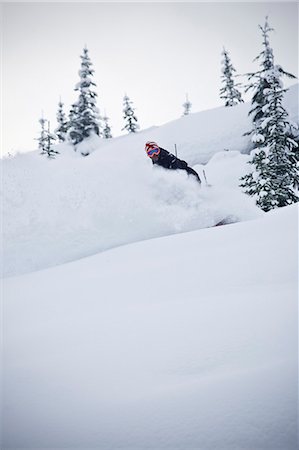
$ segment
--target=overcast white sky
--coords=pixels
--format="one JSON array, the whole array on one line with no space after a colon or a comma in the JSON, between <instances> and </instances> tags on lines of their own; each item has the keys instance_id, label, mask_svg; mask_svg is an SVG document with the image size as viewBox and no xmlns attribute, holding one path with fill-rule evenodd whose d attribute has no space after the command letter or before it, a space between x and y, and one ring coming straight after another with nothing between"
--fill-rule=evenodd
<instances>
[{"instance_id":1,"label":"overcast white sky","mask_svg":"<svg viewBox=\"0 0 299 450\"><path fill-rule=\"evenodd\" d=\"M223 104L219 96L221 51L224 44L238 73L245 73L257 69L257 64L252 62L261 50L261 36L257 24L263 24L265 16L269 15L270 24L276 31L270 36L276 62L298 77L298 6L297 2L205 3L197 2L105 3L101 2L85 3L72 2L64 3L2 3L2 72L3 152L23 151L37 148L35 139L40 131L38 121L42 110L55 129L57 105L60 94L65 104L66 112L77 97L74 87L79 79L80 56L84 44L88 46L95 71L99 108L109 116L114 136L120 135L123 126L122 111L123 96L126 91L136 107L136 112L142 129L168 122L181 116L187 91L192 104L192 113ZM294 82L286 82L287 86Z\"/></svg>"}]
</instances>

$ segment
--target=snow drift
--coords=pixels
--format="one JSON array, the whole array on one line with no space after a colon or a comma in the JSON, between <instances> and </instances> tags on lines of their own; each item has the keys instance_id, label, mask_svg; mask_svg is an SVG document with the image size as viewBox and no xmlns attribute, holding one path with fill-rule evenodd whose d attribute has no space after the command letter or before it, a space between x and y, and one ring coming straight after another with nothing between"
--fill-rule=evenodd
<instances>
[{"instance_id":1,"label":"snow drift","mask_svg":"<svg viewBox=\"0 0 299 450\"><path fill-rule=\"evenodd\" d=\"M75 262L38 272L4 280L5 351L4 358L4 449L18 448L153 449L251 450L256 449L297 450L297 252L295 244L297 237L297 209L295 205L265 215L257 220L160 238L124 246Z\"/></svg>"}]
</instances>

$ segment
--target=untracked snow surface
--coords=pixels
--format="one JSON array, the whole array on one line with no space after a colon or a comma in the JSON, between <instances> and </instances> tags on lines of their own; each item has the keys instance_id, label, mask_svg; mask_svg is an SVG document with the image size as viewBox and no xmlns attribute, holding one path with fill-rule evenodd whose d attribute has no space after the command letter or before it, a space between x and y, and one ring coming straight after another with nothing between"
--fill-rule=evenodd
<instances>
[{"instance_id":1,"label":"untracked snow surface","mask_svg":"<svg viewBox=\"0 0 299 450\"><path fill-rule=\"evenodd\" d=\"M75 262L38 272L4 280L4 368L4 449L29 448L133 449L228 450L297 450L297 257L297 206L290 206L251 221L150 240L118 248Z\"/></svg>"}]
</instances>

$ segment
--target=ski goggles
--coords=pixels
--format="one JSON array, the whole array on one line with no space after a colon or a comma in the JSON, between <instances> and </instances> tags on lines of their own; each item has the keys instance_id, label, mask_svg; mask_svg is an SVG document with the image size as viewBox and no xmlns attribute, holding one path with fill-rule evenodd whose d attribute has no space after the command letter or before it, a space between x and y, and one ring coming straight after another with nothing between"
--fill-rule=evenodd
<instances>
[{"instance_id":1,"label":"ski goggles","mask_svg":"<svg viewBox=\"0 0 299 450\"><path fill-rule=\"evenodd\" d=\"M160 149L158 148L150 148L146 150L147 153L149 157L152 157L156 155L158 156L160 152Z\"/></svg>"}]
</instances>

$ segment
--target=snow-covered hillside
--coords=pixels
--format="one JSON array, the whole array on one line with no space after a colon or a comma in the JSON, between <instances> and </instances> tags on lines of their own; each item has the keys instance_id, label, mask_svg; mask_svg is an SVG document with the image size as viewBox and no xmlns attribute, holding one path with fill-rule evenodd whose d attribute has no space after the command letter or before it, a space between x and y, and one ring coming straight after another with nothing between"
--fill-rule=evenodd
<instances>
[{"instance_id":1,"label":"snow-covered hillside","mask_svg":"<svg viewBox=\"0 0 299 450\"><path fill-rule=\"evenodd\" d=\"M150 240L120 247L88 258L42 271L4 280L5 316L4 341L4 449L29 448L107 449L232 450L297 450L297 277L297 206L293 205L267 214L256 220Z\"/></svg>"},{"instance_id":2,"label":"snow-covered hillside","mask_svg":"<svg viewBox=\"0 0 299 450\"><path fill-rule=\"evenodd\" d=\"M67 145L59 146L60 155L53 161L34 152L1 160L3 177L4 275L2 282L4 389L2 418L4 435L1 449L51 449L146 450L294 450L298 449L297 434L297 204L264 214L238 187L239 179L248 169L248 139L242 134L249 129L248 103L231 108L220 108L191 115L165 125L107 141L94 137L79 146L77 154ZM154 168L144 152L146 140L154 140L171 151L177 143L178 156L188 161L203 178L202 188L183 172ZM298 85L287 93L286 101L292 120L298 121ZM220 227L212 226L225 217L234 223ZM84 146L93 152L85 159L78 153ZM212 187L205 186L203 168Z\"/></svg>"},{"instance_id":3,"label":"snow-covered hillside","mask_svg":"<svg viewBox=\"0 0 299 450\"><path fill-rule=\"evenodd\" d=\"M249 104L242 104L231 108L219 108L186 116L160 127L154 127L136 134L124 136L107 141L95 137L84 143L85 151L87 147L93 152L86 158L81 158L82 143L76 154L68 145L57 146L61 153L56 160L49 160L35 152L1 160L3 179L3 191L2 195L4 238L3 275L15 275L41 269L81 258L116 246L150 238L212 226L224 217L229 216L231 221L240 221L258 217L262 213L254 205L252 199L242 193L238 187L239 178L248 171L247 163L248 138L242 134L251 128L248 116ZM204 181L202 189L183 172L171 172L154 168L144 152L144 145L147 140L154 140L171 151L177 146L179 157L189 162L202 175L202 164L205 164L205 171L212 188L206 188ZM298 121L298 85L294 85L287 94L286 102L291 118Z\"/></svg>"}]
</instances>

